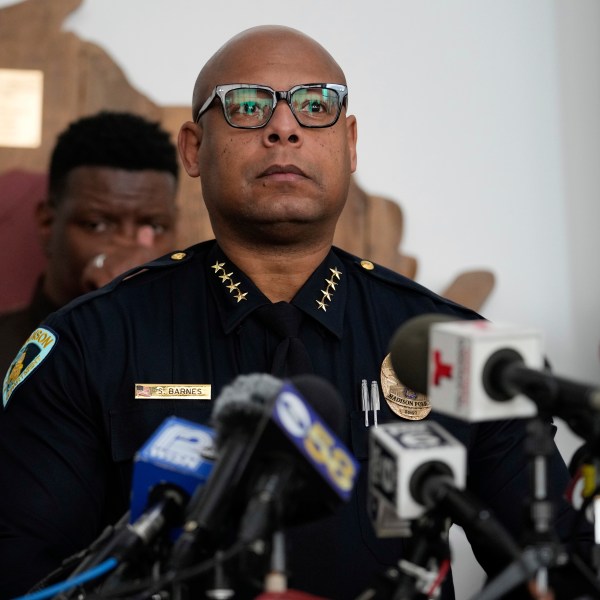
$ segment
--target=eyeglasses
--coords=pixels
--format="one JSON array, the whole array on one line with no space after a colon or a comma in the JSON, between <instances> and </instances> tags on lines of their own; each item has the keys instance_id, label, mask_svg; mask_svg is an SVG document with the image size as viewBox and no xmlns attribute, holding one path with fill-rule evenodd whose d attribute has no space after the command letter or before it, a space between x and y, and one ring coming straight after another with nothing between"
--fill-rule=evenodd
<instances>
[{"instance_id":1,"label":"eyeglasses","mask_svg":"<svg viewBox=\"0 0 600 600\"><path fill-rule=\"evenodd\" d=\"M337 122L343 105L347 104L348 89L344 84L312 83L294 86L289 91L277 91L267 86L252 84L233 84L217 86L198 112L195 120L196 124L202 115L211 107L216 97L220 99L226 121L231 126L236 128L253 129L266 126L273 114L279 100L283 100L287 103L298 123L303 127L314 128L330 127Z\"/></svg>"}]
</instances>

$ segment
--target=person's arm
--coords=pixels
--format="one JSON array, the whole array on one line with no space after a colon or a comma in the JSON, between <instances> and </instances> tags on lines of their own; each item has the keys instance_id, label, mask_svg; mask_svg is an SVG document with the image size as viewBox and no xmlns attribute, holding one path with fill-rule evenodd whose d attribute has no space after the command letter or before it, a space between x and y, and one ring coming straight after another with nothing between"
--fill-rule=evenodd
<instances>
[{"instance_id":1,"label":"person's arm","mask_svg":"<svg viewBox=\"0 0 600 600\"><path fill-rule=\"evenodd\" d=\"M0 538L0 597L7 598L24 593L36 582L58 566L63 559L86 546L96 537L105 524L106 482L109 475L110 459L102 438L102 423L98 419L86 390L84 368L81 351L67 334L61 333L54 346L37 367L22 382L15 386L0 416ZM31 363L31 356L25 355L22 373ZM5 382L5 397L10 390ZM12 373L14 385L18 373ZM35 345L29 348L30 353L36 351Z\"/></svg>"}]
</instances>

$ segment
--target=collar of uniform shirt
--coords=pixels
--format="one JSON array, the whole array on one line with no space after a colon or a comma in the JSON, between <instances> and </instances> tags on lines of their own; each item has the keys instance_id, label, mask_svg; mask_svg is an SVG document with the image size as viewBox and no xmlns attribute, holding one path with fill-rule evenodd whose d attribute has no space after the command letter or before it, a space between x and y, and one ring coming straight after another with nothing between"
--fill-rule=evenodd
<instances>
[{"instance_id":1,"label":"collar of uniform shirt","mask_svg":"<svg viewBox=\"0 0 600 600\"><path fill-rule=\"evenodd\" d=\"M225 333L230 333L252 312L269 301L253 283L222 251L216 243L208 254L206 266L210 287L214 295ZM347 292L347 278L343 264L334 251L330 251L325 259L292 300L293 304L299 308L306 314L316 320L341 340Z\"/></svg>"}]
</instances>

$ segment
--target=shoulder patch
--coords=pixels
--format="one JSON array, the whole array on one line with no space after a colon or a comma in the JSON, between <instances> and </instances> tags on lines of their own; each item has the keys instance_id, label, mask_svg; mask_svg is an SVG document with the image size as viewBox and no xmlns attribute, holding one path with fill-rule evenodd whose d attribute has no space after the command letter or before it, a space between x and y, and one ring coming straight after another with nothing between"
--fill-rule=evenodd
<instances>
[{"instance_id":1,"label":"shoulder patch","mask_svg":"<svg viewBox=\"0 0 600 600\"><path fill-rule=\"evenodd\" d=\"M41 363L49 354L56 343L58 336L55 332L46 327L39 327L31 334L11 364L5 376L3 384L3 406L6 407L11 396L14 391Z\"/></svg>"}]
</instances>

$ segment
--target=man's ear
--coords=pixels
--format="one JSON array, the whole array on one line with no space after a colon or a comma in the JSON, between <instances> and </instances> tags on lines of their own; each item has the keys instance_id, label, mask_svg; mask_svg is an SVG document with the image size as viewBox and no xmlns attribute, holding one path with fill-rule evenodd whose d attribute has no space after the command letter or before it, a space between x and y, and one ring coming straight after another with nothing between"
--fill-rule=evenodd
<instances>
[{"instance_id":1,"label":"man's ear","mask_svg":"<svg viewBox=\"0 0 600 600\"><path fill-rule=\"evenodd\" d=\"M202 129L198 124L188 121L182 125L178 135L178 147L181 160L186 172L192 177L199 177L198 154L202 138Z\"/></svg>"},{"instance_id":2,"label":"man's ear","mask_svg":"<svg viewBox=\"0 0 600 600\"><path fill-rule=\"evenodd\" d=\"M46 199L37 204L35 211L35 216L40 244L46 257L49 257L52 234L52 227L55 220L56 211Z\"/></svg>"},{"instance_id":3,"label":"man's ear","mask_svg":"<svg viewBox=\"0 0 600 600\"><path fill-rule=\"evenodd\" d=\"M349 115L346 119L347 137L349 152L350 159L351 163L351 171L353 174L356 170L357 164L357 123L356 119L354 115Z\"/></svg>"}]
</instances>

